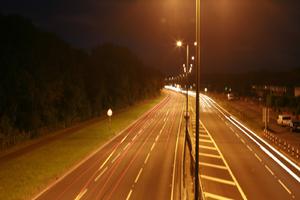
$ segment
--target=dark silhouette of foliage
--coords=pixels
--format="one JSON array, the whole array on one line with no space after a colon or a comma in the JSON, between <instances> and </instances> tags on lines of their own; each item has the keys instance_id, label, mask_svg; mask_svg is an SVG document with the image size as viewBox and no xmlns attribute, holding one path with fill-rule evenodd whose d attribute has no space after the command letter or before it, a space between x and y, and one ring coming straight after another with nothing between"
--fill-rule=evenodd
<instances>
[{"instance_id":1,"label":"dark silhouette of foliage","mask_svg":"<svg viewBox=\"0 0 300 200\"><path fill-rule=\"evenodd\" d=\"M77 122L98 116L104 113L109 106L115 109L131 105L140 100L159 94L162 85L161 74L145 67L139 59L125 47L109 44L104 44L93 49L90 53L72 47L54 34L42 31L26 19L19 16L0 16L1 31L0 36L0 140L2 148L13 144L18 141L38 136L42 131L65 127Z\"/></svg>"}]
</instances>

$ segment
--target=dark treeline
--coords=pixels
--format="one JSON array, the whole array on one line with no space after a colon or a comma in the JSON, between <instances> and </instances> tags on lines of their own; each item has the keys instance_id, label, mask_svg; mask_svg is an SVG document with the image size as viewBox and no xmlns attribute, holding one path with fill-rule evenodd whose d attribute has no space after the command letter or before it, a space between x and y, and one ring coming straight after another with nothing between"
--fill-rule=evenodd
<instances>
[{"instance_id":1,"label":"dark treeline","mask_svg":"<svg viewBox=\"0 0 300 200\"><path fill-rule=\"evenodd\" d=\"M251 94L251 85L267 85L292 87L296 86L300 86L300 68L295 68L297 69L278 71L270 71L266 70L256 71L245 73L225 73L203 74L201 77L201 83L203 87L210 87L211 90L222 92L225 87L232 88L232 90L243 95L247 95Z\"/></svg>"},{"instance_id":2,"label":"dark treeline","mask_svg":"<svg viewBox=\"0 0 300 200\"><path fill-rule=\"evenodd\" d=\"M110 44L101 45L88 52L74 48L52 33L42 31L27 20L19 16L6 16L0 15L0 23L1 27L0 38L0 140L2 148L12 145L18 141L38 136L41 132L69 126L73 123L101 115L110 107L116 109L125 107L145 98L158 95L162 86L161 75L157 72L144 66L136 56L126 48Z\"/></svg>"}]
</instances>

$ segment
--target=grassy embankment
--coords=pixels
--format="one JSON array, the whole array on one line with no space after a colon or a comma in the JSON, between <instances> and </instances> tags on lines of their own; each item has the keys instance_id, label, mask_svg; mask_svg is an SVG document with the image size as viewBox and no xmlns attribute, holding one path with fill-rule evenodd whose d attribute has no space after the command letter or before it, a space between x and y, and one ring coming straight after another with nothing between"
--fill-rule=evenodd
<instances>
[{"instance_id":1,"label":"grassy embankment","mask_svg":"<svg viewBox=\"0 0 300 200\"><path fill-rule=\"evenodd\" d=\"M1 163L0 168L0 199L6 200L29 199L52 182L85 157L98 148L148 110L162 100L166 93L163 93L160 97L137 104L118 113L113 116L111 125L109 128L109 123L107 119L105 119L87 126L65 137L47 144L40 148L35 149L29 153L23 155L16 158L11 159L6 162Z\"/></svg>"}]
</instances>

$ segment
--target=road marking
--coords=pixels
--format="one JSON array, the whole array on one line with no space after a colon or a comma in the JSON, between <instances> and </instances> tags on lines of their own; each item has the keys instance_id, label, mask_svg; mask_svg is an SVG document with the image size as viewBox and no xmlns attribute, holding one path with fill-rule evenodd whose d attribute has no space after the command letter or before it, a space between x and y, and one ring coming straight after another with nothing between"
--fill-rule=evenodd
<instances>
[{"instance_id":1,"label":"road marking","mask_svg":"<svg viewBox=\"0 0 300 200\"><path fill-rule=\"evenodd\" d=\"M157 135L155 141L157 141L159 137L159 135Z\"/></svg>"},{"instance_id":2,"label":"road marking","mask_svg":"<svg viewBox=\"0 0 300 200\"><path fill-rule=\"evenodd\" d=\"M236 186L235 182L228 180L218 178L210 176L205 175L201 175L199 176L203 179L214 181L220 183L229 185Z\"/></svg>"},{"instance_id":3,"label":"road marking","mask_svg":"<svg viewBox=\"0 0 300 200\"><path fill-rule=\"evenodd\" d=\"M102 169L103 167L111 157L114 153L116 150L115 148L113 151L107 158L99 168L98 171Z\"/></svg>"},{"instance_id":4,"label":"road marking","mask_svg":"<svg viewBox=\"0 0 300 200\"><path fill-rule=\"evenodd\" d=\"M200 142L212 143L212 141L211 140L199 139Z\"/></svg>"},{"instance_id":5,"label":"road marking","mask_svg":"<svg viewBox=\"0 0 300 200\"><path fill-rule=\"evenodd\" d=\"M200 137L210 138L209 135L199 134ZM194 135L195 137L195 134Z\"/></svg>"},{"instance_id":6,"label":"road marking","mask_svg":"<svg viewBox=\"0 0 300 200\"><path fill-rule=\"evenodd\" d=\"M123 143L125 139L126 139L128 135L127 135L122 139L121 143Z\"/></svg>"},{"instance_id":7,"label":"road marking","mask_svg":"<svg viewBox=\"0 0 300 200\"><path fill-rule=\"evenodd\" d=\"M238 189L241 195L244 200L247 200L247 198L241 187L237 181L237 180L233 174L228 164L223 155L216 144L214 140L211 136L211 135L207 129L205 128L207 132L207 134L211 137L211 141L212 140L214 145L217 149L217 150L222 158L222 159L228 170ZM204 126L202 122L200 120L200 123Z\"/></svg>"},{"instance_id":8,"label":"road marking","mask_svg":"<svg viewBox=\"0 0 300 200\"><path fill-rule=\"evenodd\" d=\"M133 141L136 139L137 135L136 134L132 140Z\"/></svg>"},{"instance_id":9,"label":"road marking","mask_svg":"<svg viewBox=\"0 0 300 200\"><path fill-rule=\"evenodd\" d=\"M253 151L251 147L248 145L247 144L247 148L251 151Z\"/></svg>"},{"instance_id":10,"label":"road marking","mask_svg":"<svg viewBox=\"0 0 300 200\"><path fill-rule=\"evenodd\" d=\"M144 130L142 129L140 130L139 130L138 134L139 134Z\"/></svg>"},{"instance_id":11,"label":"road marking","mask_svg":"<svg viewBox=\"0 0 300 200\"><path fill-rule=\"evenodd\" d=\"M265 164L265 168L274 176L274 174L272 170L266 165Z\"/></svg>"},{"instance_id":12,"label":"road marking","mask_svg":"<svg viewBox=\"0 0 300 200\"><path fill-rule=\"evenodd\" d=\"M143 168L141 168L135 180L135 182L136 184L143 170Z\"/></svg>"},{"instance_id":13,"label":"road marking","mask_svg":"<svg viewBox=\"0 0 300 200\"><path fill-rule=\"evenodd\" d=\"M85 190L80 192L75 199L76 200L80 200L84 195L87 191L87 189L85 189Z\"/></svg>"},{"instance_id":14,"label":"road marking","mask_svg":"<svg viewBox=\"0 0 300 200\"><path fill-rule=\"evenodd\" d=\"M164 119L164 123L166 120L166 116Z\"/></svg>"},{"instance_id":15,"label":"road marking","mask_svg":"<svg viewBox=\"0 0 300 200\"><path fill-rule=\"evenodd\" d=\"M199 130L199 133L206 133L206 131L204 130Z\"/></svg>"},{"instance_id":16,"label":"road marking","mask_svg":"<svg viewBox=\"0 0 300 200\"><path fill-rule=\"evenodd\" d=\"M239 138L240 137L236 132L235 135Z\"/></svg>"},{"instance_id":17,"label":"road marking","mask_svg":"<svg viewBox=\"0 0 300 200\"><path fill-rule=\"evenodd\" d=\"M146 164L150 156L150 154L149 152L144 162L144 164Z\"/></svg>"},{"instance_id":18,"label":"road marking","mask_svg":"<svg viewBox=\"0 0 300 200\"><path fill-rule=\"evenodd\" d=\"M262 162L262 160L256 153L254 154L257 159L261 162Z\"/></svg>"},{"instance_id":19,"label":"road marking","mask_svg":"<svg viewBox=\"0 0 300 200\"><path fill-rule=\"evenodd\" d=\"M95 183L105 172L108 168L107 167L94 179Z\"/></svg>"},{"instance_id":20,"label":"road marking","mask_svg":"<svg viewBox=\"0 0 300 200\"><path fill-rule=\"evenodd\" d=\"M129 200L132 193L132 189L131 189L127 196L126 200Z\"/></svg>"},{"instance_id":21,"label":"road marking","mask_svg":"<svg viewBox=\"0 0 300 200\"><path fill-rule=\"evenodd\" d=\"M217 150L215 147L211 147L202 145L199 145L199 148L207 149L212 150Z\"/></svg>"},{"instance_id":22,"label":"road marking","mask_svg":"<svg viewBox=\"0 0 300 200\"><path fill-rule=\"evenodd\" d=\"M240 140L245 144L245 141L241 138Z\"/></svg>"},{"instance_id":23,"label":"road marking","mask_svg":"<svg viewBox=\"0 0 300 200\"><path fill-rule=\"evenodd\" d=\"M120 152L112 161L112 163L114 163L116 159L120 156Z\"/></svg>"},{"instance_id":24,"label":"road marking","mask_svg":"<svg viewBox=\"0 0 300 200\"><path fill-rule=\"evenodd\" d=\"M203 153L199 153L200 156L204 156L213 158L217 158L221 159L221 156L212 154Z\"/></svg>"},{"instance_id":25,"label":"road marking","mask_svg":"<svg viewBox=\"0 0 300 200\"><path fill-rule=\"evenodd\" d=\"M284 183L280 181L282 180L278 180L278 181L285 190L290 194L291 194L291 191L287 188L288 187L284 185L286 184L282 184Z\"/></svg>"},{"instance_id":26,"label":"road marking","mask_svg":"<svg viewBox=\"0 0 300 200\"><path fill-rule=\"evenodd\" d=\"M233 128L231 127L229 127L232 132L235 132Z\"/></svg>"},{"instance_id":27,"label":"road marking","mask_svg":"<svg viewBox=\"0 0 300 200\"><path fill-rule=\"evenodd\" d=\"M214 168L227 170L227 167L222 165L217 165L204 162L199 162L199 165L210 167Z\"/></svg>"},{"instance_id":28,"label":"road marking","mask_svg":"<svg viewBox=\"0 0 300 200\"><path fill-rule=\"evenodd\" d=\"M151 152L155 146L155 142L154 142L151 148Z\"/></svg>"},{"instance_id":29,"label":"road marking","mask_svg":"<svg viewBox=\"0 0 300 200\"><path fill-rule=\"evenodd\" d=\"M180 116L180 120L178 128L176 143L174 154L173 172L172 179L172 184L171 195L170 199L173 200L174 196L174 192L175 176L176 165L177 155L178 145L179 137L181 129L180 129L182 122L183 108L185 107L182 107L182 110Z\"/></svg>"},{"instance_id":30,"label":"road marking","mask_svg":"<svg viewBox=\"0 0 300 200\"><path fill-rule=\"evenodd\" d=\"M124 152L130 144L131 143L127 143L127 145L123 148Z\"/></svg>"},{"instance_id":31,"label":"road marking","mask_svg":"<svg viewBox=\"0 0 300 200\"><path fill-rule=\"evenodd\" d=\"M219 200L233 200L233 199L218 195L206 192L204 192L204 196L207 198L209 198Z\"/></svg>"}]
</instances>

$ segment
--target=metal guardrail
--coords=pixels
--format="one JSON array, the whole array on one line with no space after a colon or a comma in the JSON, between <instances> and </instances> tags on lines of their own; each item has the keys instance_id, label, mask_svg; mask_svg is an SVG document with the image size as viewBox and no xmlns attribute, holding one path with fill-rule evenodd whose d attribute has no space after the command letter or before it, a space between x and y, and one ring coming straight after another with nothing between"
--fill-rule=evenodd
<instances>
[{"instance_id":1,"label":"metal guardrail","mask_svg":"<svg viewBox=\"0 0 300 200\"><path fill-rule=\"evenodd\" d=\"M264 131L263 134L265 138L266 138L279 148L281 150L288 154L299 163L300 163L300 152L299 148L297 148L289 143L285 140L278 137L272 133L268 131Z\"/></svg>"}]
</instances>

